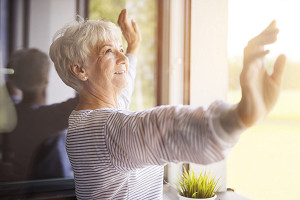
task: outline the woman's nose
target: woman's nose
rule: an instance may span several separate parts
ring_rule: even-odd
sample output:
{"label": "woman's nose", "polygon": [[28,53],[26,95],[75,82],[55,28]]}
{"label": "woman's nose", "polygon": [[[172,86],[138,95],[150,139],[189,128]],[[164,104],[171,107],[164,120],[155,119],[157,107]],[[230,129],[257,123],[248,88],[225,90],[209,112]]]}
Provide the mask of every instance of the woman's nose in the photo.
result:
{"label": "woman's nose", "polygon": [[127,65],[128,63],[128,59],[124,53],[118,52],[117,55],[118,55],[117,64],[120,65],[125,65],[123,64]]}

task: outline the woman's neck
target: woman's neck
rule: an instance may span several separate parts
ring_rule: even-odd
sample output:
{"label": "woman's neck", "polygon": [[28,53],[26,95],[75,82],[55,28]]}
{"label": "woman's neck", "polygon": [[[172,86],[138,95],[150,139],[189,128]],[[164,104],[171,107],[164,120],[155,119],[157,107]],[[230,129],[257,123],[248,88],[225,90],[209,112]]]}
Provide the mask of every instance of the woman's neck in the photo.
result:
{"label": "woman's neck", "polygon": [[99,94],[95,94],[87,90],[83,89],[80,93],[79,95],[80,97],[79,103],[75,110],[93,110],[103,108],[113,108],[117,109],[118,107],[118,101],[119,95],[106,95],[103,93]]}

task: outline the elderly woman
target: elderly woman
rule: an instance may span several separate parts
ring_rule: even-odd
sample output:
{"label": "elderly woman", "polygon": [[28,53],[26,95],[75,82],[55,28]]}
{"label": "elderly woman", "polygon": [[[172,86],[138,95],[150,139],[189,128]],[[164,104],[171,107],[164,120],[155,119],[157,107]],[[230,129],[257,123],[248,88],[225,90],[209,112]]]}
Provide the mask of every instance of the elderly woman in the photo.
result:
{"label": "elderly woman", "polygon": [[250,41],[245,49],[244,66],[241,75],[242,99],[238,105],[229,105],[219,101],[213,103],[209,108],[184,106],[162,106],[139,112],[132,112],[127,110],[133,88],[136,60],[134,55],[140,42],[140,33],[136,23],[127,21],[127,10],[122,10],[118,21],[124,36],[128,43],[126,56],[122,47],[121,32],[113,23],[102,20],[89,20],[72,24],[62,29],[61,35],[56,38],[50,48],[50,55],[60,76],[65,83],[78,91],[80,96],[80,101],[77,107],[70,115],[67,139],[67,150],[74,172],[77,199],[162,199],[163,167],[167,162],[190,162],[202,164],[207,164],[219,161],[225,158],[226,154],[236,143],[241,132],[265,116],[274,105],[278,97],[285,58],[283,55],[277,59],[273,74],[269,76],[264,67],[263,60],[268,51],[264,51],[264,45],[275,42],[278,31],[274,21],[259,35]]}

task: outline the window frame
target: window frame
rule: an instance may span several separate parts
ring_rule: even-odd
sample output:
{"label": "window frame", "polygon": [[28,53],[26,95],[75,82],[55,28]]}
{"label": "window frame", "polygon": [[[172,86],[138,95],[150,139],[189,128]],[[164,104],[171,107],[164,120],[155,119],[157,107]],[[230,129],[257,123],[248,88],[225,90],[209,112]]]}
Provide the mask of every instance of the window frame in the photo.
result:
{"label": "window frame", "polygon": [[[171,95],[169,103],[172,104],[185,104],[195,106],[208,106],[215,100],[220,99],[225,100],[227,91],[227,33],[227,19],[228,15],[227,0],[220,2],[216,0],[207,1],[185,0],[184,2],[184,6],[180,6],[185,11],[177,11],[176,14],[180,12],[183,13],[184,19],[183,23],[184,30],[184,34],[181,40],[172,40],[169,44],[181,42],[184,44],[184,50],[180,56],[184,57],[182,69],[183,75],[181,86],[183,88],[181,100],[173,100]],[[168,168],[168,182],[171,183],[177,181],[178,174],[181,173],[183,167],[194,169],[198,174],[202,170],[206,169],[221,177],[224,182],[222,189],[222,191],[226,191],[227,187],[226,182],[226,178],[227,174],[226,169],[227,165],[226,160],[221,162],[206,166],[189,163],[185,164],[170,164]],[[211,68],[214,71],[222,71],[221,75],[226,78],[216,78],[214,73],[210,72]],[[172,18],[171,16],[171,32],[174,32],[172,27],[178,26],[179,21],[172,22]],[[172,74],[174,70],[172,64],[177,61],[171,60],[170,63],[170,74]],[[225,34],[220,39],[214,36],[220,31]],[[172,87],[180,88],[177,82],[176,85],[170,84],[170,91],[172,91]],[[180,7],[177,5],[171,5],[171,13],[173,8]],[[183,2],[176,1],[172,1],[173,4],[179,4]],[[220,48],[222,52],[220,53],[217,43],[221,43]],[[174,57],[171,51],[170,60]],[[221,60],[219,63],[214,61],[214,60]],[[222,85],[221,89],[218,89],[219,85]],[[219,53],[217,57],[213,55]],[[209,37],[214,37],[214,40],[213,40]],[[195,55],[196,52],[200,55]],[[216,10],[219,12],[212,12]],[[196,30],[200,28],[201,30]]]}

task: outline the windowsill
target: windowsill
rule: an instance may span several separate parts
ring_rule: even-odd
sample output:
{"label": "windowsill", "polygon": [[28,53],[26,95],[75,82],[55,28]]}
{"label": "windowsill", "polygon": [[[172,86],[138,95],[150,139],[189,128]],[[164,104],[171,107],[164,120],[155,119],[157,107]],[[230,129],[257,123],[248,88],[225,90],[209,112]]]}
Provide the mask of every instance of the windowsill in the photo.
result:
{"label": "windowsill", "polygon": [[[218,197],[217,200],[249,200],[251,199],[242,196],[232,191],[225,191],[227,192],[222,192],[218,193]],[[163,192],[163,200],[178,200],[177,192],[173,188],[168,185],[164,185]]]}
{"label": "windowsill", "polygon": [[12,182],[0,182],[0,199],[4,198],[5,199],[22,199],[26,200],[33,199],[56,199],[75,200],[75,189],[74,180],[71,178],[62,179],[33,180],[28,181]]}
{"label": "windowsill", "polygon": [[[22,182],[0,183],[0,198],[13,198],[30,199],[34,198],[47,199],[61,199],[72,200],[76,199],[75,194],[74,179],[47,179],[49,180],[26,181]],[[249,199],[238,194],[232,191],[218,193],[218,197],[217,200],[249,200]],[[163,200],[178,200],[177,192],[173,188],[168,185],[163,185]]]}

